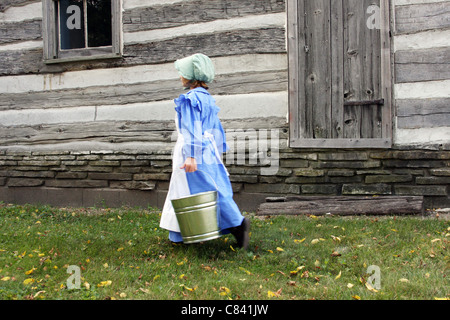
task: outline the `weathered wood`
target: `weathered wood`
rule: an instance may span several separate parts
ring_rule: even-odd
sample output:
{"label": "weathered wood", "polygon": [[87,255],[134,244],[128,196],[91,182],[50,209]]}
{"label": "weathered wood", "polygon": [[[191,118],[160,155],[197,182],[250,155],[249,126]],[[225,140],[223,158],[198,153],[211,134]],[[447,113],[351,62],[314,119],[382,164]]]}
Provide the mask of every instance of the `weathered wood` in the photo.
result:
{"label": "weathered wood", "polygon": [[[94,122],[58,124],[46,124],[31,126],[0,126],[0,146],[7,146],[16,145],[53,144],[55,145],[64,143],[84,141],[110,143],[145,142],[163,142],[168,143],[173,142],[176,137],[174,121],[92,121]],[[287,139],[287,134],[282,132],[286,125],[283,118],[254,118],[252,119],[222,120],[222,123],[225,130],[230,130],[233,134],[226,138],[233,139],[242,135],[247,135],[246,130],[274,129],[279,128],[282,133],[278,137],[282,139]]]}
{"label": "weathered wood", "polygon": [[396,30],[397,34],[406,33],[411,33],[437,29],[444,29],[450,27],[450,2],[444,1],[445,2],[428,3],[399,6],[395,7]]}
{"label": "weathered wood", "polygon": [[37,40],[42,39],[42,20],[30,20],[26,21],[13,23],[0,23],[0,44],[5,44],[20,41],[33,40]]}
{"label": "weathered wood", "polygon": [[42,1],[40,0],[2,0],[2,2],[0,4],[0,12],[3,12],[10,7],[27,5],[28,4]]}
{"label": "weathered wood", "polygon": [[42,58],[42,49],[0,52],[0,58],[3,63],[0,67],[0,75],[36,73],[60,73],[68,71],[74,71],[104,68],[126,67],[136,65],[165,63],[173,61],[187,55],[202,52],[211,57],[216,57],[246,54],[271,53],[286,53],[285,38],[285,28],[272,28],[232,31],[201,35],[180,37],[173,39],[124,46],[122,58],[110,60],[96,60],[80,62],[71,62],[55,65],[44,65]]}
{"label": "weathered wood", "polygon": [[[355,146],[369,146],[373,142],[373,147],[389,147],[392,143],[384,143],[391,138],[391,100],[387,88],[391,89],[390,72],[390,45],[388,40],[389,20],[389,8],[386,0],[313,1],[297,0],[289,0],[289,6],[297,9],[287,18],[295,22],[288,21],[288,35],[290,71],[290,79],[293,83],[290,87],[290,109],[291,121],[296,121],[291,127],[291,147]],[[369,28],[367,24],[367,9],[370,5],[383,9],[379,27]],[[362,108],[360,101],[375,101],[370,107]],[[380,102],[383,98],[386,104],[382,106]]]}
{"label": "weathered wood", "polygon": [[406,51],[397,51],[395,54],[395,64],[396,82],[399,83],[424,81],[443,80],[450,79],[450,47],[445,47],[443,48],[436,48],[420,50]]}
{"label": "weathered wood", "polygon": [[450,124],[450,98],[442,98],[440,99],[402,99],[396,101],[397,107],[397,124],[398,128],[403,129],[425,128],[446,127]]}
{"label": "weathered wood", "polygon": [[[105,86],[98,86],[83,88],[60,90],[52,90],[40,92],[17,94],[4,94],[0,95],[0,110],[29,109],[35,108],[68,107],[73,107],[83,105],[108,105],[129,104],[141,102],[148,102],[175,99],[180,93],[180,81],[175,79],[125,85]],[[217,76],[215,80],[210,86],[211,95],[236,94],[285,91],[287,86],[287,71],[268,71],[266,72],[236,73]]]}
{"label": "weathered wood", "polygon": [[270,202],[262,203],[257,210],[257,215],[305,215],[309,214],[318,215],[324,215],[328,214],[339,215],[384,215],[423,214],[423,196],[403,196],[353,197],[346,196],[316,197],[300,196],[298,197],[287,197],[281,202],[277,202],[283,199],[274,199]]}
{"label": "weathered wood", "polygon": [[189,24],[207,22],[222,19],[227,19],[244,16],[283,12],[285,11],[285,0],[229,0],[225,1],[221,0],[209,0],[207,1],[189,1],[177,2],[173,4],[161,5],[149,7],[140,7],[125,11],[123,16],[124,28],[124,32],[133,32],[137,31],[168,28],[186,25]]}

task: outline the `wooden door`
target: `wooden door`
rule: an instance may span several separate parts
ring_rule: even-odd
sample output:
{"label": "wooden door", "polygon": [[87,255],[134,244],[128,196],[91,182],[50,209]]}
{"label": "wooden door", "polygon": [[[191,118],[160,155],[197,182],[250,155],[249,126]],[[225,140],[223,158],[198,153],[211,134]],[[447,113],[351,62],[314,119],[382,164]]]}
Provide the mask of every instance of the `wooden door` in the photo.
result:
{"label": "wooden door", "polygon": [[288,40],[290,81],[289,86],[290,112],[290,147],[391,147],[391,86],[389,32],[389,12],[386,0],[288,0]]}

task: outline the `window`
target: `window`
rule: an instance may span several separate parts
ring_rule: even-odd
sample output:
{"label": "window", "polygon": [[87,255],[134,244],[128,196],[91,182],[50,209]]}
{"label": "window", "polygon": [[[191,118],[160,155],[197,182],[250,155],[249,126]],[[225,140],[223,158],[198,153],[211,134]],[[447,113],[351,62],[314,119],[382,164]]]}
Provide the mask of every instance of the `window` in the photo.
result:
{"label": "window", "polygon": [[120,0],[44,0],[44,59],[46,63],[55,63],[68,61],[111,58],[119,57],[121,53],[120,34]]}
{"label": "window", "polygon": [[390,40],[389,33],[389,0],[287,0],[288,10],[289,98],[290,122],[290,147],[339,148],[391,148],[392,133],[391,92]]}

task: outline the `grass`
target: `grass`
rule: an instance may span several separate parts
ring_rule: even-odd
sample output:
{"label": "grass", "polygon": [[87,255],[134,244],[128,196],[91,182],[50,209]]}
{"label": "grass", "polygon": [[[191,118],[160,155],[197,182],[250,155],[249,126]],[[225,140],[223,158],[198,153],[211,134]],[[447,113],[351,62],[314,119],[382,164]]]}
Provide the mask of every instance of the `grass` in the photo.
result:
{"label": "grass", "polygon": [[[168,232],[159,228],[160,212],[153,209],[119,208],[57,208],[46,206],[0,204],[0,299],[90,300],[111,299],[190,299],[222,300],[303,299],[348,300],[357,299],[422,300],[450,297],[449,274],[450,261],[449,257],[450,221],[431,217],[299,217],[257,217],[251,214],[251,243],[248,251],[235,248],[235,241],[231,235],[197,245],[174,245],[167,240]],[[81,281],[79,289],[68,289],[68,282],[76,284],[67,272],[70,265],[79,267]],[[381,283],[378,291],[369,284],[375,285],[367,268],[374,265],[379,267]]]}

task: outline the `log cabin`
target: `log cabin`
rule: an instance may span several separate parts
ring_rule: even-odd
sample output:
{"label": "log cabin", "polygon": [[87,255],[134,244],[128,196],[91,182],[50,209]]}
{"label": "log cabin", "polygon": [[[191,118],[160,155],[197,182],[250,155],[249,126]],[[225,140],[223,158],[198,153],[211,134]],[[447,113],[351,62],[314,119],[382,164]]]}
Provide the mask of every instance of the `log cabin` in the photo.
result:
{"label": "log cabin", "polygon": [[211,57],[216,67],[216,77],[209,91],[216,98],[230,150],[222,156],[230,174],[236,201],[242,210],[253,211],[269,197],[423,197],[425,208],[449,207],[450,153],[450,1],[439,0],[59,0],[2,0],[0,7],[0,201],[7,203],[37,203],[64,206],[163,206],[172,170],[171,153],[176,138],[174,99],[184,92],[174,66],[174,60],[199,52]]}

